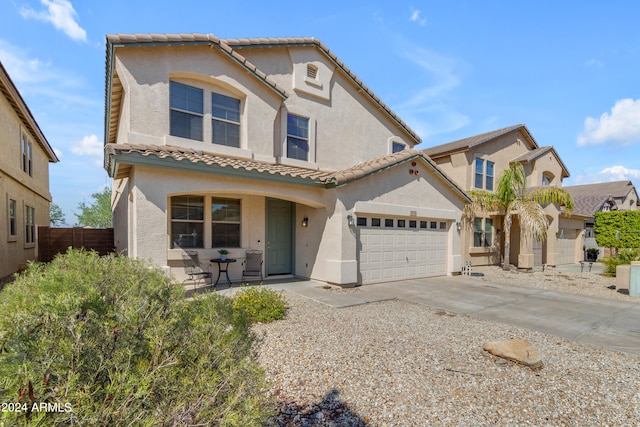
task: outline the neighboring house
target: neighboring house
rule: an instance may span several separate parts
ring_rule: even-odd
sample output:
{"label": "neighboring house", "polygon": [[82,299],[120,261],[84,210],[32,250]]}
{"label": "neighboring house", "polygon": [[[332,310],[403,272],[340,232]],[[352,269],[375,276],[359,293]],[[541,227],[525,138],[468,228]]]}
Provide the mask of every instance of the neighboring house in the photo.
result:
{"label": "neighboring house", "polygon": [[[618,210],[622,211],[639,209],[639,201],[638,194],[632,182],[628,180],[619,181],[570,186],[563,188],[570,193],[574,201],[575,207],[574,212],[579,215],[585,217],[584,226],[585,236],[584,249],[594,248],[598,248],[595,238],[594,229],[594,214],[597,212],[604,212]],[[600,248],[599,257],[605,256],[605,248]]]}
{"label": "neighboring house", "polygon": [[41,225],[48,226],[49,222],[51,195],[49,191],[49,163],[59,162],[57,158],[22,97],[2,64],[0,62],[0,152],[0,211],[3,219],[0,229],[0,279],[26,267],[28,261],[37,259],[37,227]]}
{"label": "neighboring house", "polygon": [[[563,179],[569,176],[568,170],[552,146],[539,147],[526,127],[520,124],[423,150],[444,172],[465,191],[476,190],[494,191],[500,176],[514,162],[522,163],[525,170],[528,189],[547,185],[561,187]],[[578,262],[582,257],[582,218],[564,215],[562,207],[551,205],[544,207],[550,223],[545,242],[539,242],[522,234],[518,218],[514,217],[511,233],[510,261],[519,268],[528,269],[542,264],[555,265]],[[500,264],[504,256],[504,234],[502,229],[504,216],[496,212],[482,217],[477,217],[463,232],[462,247],[463,261],[478,265]]]}
{"label": "neighboring house", "polygon": [[[242,261],[248,248],[264,251],[264,276],[290,275],[344,285],[450,274],[461,269],[459,222],[468,196],[422,153],[413,148],[421,139],[321,42],[313,38],[243,39],[225,40],[206,34],[170,35],[107,35],[105,144],[105,167],[113,180],[113,214],[117,249],[160,266],[177,279],[182,279],[182,255],[186,249],[197,249],[201,261],[215,258],[220,247],[230,251],[229,257]],[[239,280],[242,270],[241,261],[230,265],[231,280]]]}

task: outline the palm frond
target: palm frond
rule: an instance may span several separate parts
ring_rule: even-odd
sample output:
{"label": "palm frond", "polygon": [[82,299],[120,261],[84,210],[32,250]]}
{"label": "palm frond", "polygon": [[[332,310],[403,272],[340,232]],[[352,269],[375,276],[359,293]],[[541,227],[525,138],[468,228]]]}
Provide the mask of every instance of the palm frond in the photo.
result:
{"label": "palm frond", "polygon": [[570,215],[574,208],[574,203],[570,194],[564,189],[556,187],[541,187],[526,193],[526,198],[534,201],[542,205],[555,204],[565,207],[565,213]]}
{"label": "palm frond", "polygon": [[546,235],[549,224],[545,213],[541,205],[536,200],[527,200],[517,199],[511,203],[509,207],[512,212],[518,215],[522,232],[528,237],[532,237],[540,241],[544,241],[546,239]]}

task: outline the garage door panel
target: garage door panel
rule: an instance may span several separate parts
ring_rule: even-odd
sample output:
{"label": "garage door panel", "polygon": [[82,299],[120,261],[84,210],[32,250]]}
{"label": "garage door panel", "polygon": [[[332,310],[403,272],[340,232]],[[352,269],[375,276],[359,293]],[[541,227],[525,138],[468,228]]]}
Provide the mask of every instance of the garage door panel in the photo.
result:
{"label": "garage door panel", "polygon": [[[360,267],[362,283],[371,283],[441,275],[446,274],[448,247],[448,236],[446,230],[439,229],[393,228],[359,227],[360,241]],[[396,219],[393,224],[397,224]]]}

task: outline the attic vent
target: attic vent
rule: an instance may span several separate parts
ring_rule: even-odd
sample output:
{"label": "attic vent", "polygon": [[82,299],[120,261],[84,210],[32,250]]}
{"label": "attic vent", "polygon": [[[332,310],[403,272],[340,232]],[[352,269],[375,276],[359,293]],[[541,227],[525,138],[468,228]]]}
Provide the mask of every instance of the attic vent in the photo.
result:
{"label": "attic vent", "polygon": [[308,64],[307,67],[307,77],[312,79],[316,79],[317,77],[318,67],[312,64]]}

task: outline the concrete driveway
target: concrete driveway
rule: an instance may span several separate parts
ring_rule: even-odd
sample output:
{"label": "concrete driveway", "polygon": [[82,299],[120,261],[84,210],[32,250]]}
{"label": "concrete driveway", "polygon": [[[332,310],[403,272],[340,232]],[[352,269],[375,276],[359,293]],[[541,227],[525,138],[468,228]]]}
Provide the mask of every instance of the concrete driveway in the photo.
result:
{"label": "concrete driveway", "polygon": [[351,293],[333,291],[323,288],[321,283],[310,281],[266,284],[273,288],[295,293],[338,308],[391,299],[397,299],[474,317],[521,327],[629,353],[640,355],[640,298],[629,297],[629,301],[611,300],[532,288],[518,287],[492,283],[480,279],[458,276],[404,281],[362,286]]}

